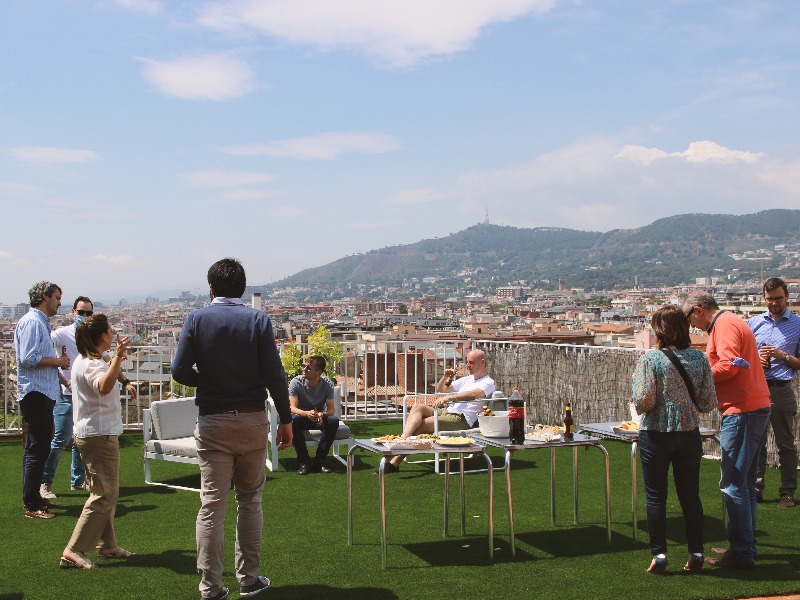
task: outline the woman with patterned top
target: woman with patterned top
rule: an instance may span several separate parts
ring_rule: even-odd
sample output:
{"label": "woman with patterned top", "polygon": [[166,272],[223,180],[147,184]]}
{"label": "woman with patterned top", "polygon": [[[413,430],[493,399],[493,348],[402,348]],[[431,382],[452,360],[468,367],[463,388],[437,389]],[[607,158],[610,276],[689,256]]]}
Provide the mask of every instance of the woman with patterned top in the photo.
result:
{"label": "woman with patterned top", "polygon": [[[657,349],[650,350],[640,356],[633,376],[631,401],[639,414],[643,415],[639,430],[639,446],[646,497],[647,524],[653,558],[647,572],[662,575],[667,568],[666,513],[669,467],[671,462],[675,486],[684,517],[689,559],[684,567],[685,571],[699,571],[703,564],[703,510],[699,492],[699,478],[702,444],[699,429],[699,412],[709,412],[717,407],[717,399],[711,370],[706,354],[690,347],[689,320],[677,306],[667,305],[653,313],[651,322],[657,341]],[[682,366],[685,373],[680,372],[669,356],[670,351]]]}

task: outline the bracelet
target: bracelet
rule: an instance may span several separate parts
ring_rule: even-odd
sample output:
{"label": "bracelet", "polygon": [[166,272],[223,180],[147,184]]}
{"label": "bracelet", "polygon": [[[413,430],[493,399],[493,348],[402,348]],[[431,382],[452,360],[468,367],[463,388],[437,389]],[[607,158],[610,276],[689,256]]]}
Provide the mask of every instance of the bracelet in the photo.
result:
{"label": "bracelet", "polygon": [[129,379],[125,378],[121,383],[125,386],[129,385],[131,383]]}

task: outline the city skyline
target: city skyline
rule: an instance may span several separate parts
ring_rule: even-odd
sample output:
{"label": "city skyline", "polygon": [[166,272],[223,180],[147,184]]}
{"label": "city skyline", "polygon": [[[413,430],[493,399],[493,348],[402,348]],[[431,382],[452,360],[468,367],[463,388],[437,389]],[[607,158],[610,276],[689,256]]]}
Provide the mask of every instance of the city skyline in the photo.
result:
{"label": "city skyline", "polygon": [[693,212],[743,214],[769,208],[800,208],[796,39],[800,4],[736,0],[725,4],[688,2],[637,3],[543,0],[475,0],[382,2],[297,0],[170,2],[155,0],[45,0],[35,3],[9,0],[0,9],[0,111],[0,194],[5,234],[0,242],[0,303],[24,302],[31,284],[46,278],[64,287],[65,303],[81,293],[104,300],[186,289],[201,293],[208,264],[226,255],[241,258],[252,285],[260,285],[350,254],[457,232],[483,219],[487,208],[491,223],[601,231],[642,226],[662,217]]}

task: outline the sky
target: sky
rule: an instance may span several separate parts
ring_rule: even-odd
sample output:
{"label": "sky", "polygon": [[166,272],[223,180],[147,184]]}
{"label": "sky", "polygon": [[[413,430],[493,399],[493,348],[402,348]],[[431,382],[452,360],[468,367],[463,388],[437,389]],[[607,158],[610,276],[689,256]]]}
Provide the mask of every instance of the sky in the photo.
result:
{"label": "sky", "polygon": [[493,224],[603,231],[644,226],[659,218],[686,213],[746,214],[769,208],[800,208],[800,51],[800,1],[779,0],[148,0],[2,0],[0,8],[0,303],[27,302],[27,290],[40,279],[59,283],[67,301],[82,294],[107,303],[183,290],[206,293],[206,269],[216,260],[230,255],[243,261],[251,285],[261,285],[351,254],[455,233],[487,218]]}

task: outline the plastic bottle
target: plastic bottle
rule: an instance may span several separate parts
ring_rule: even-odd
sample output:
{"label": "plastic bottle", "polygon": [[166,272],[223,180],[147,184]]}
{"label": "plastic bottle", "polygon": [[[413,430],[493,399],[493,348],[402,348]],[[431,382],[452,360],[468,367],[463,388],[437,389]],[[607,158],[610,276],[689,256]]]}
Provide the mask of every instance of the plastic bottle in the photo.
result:
{"label": "plastic bottle", "polygon": [[512,444],[523,444],[525,440],[525,403],[518,389],[514,387],[508,402],[509,420],[509,439]]}

